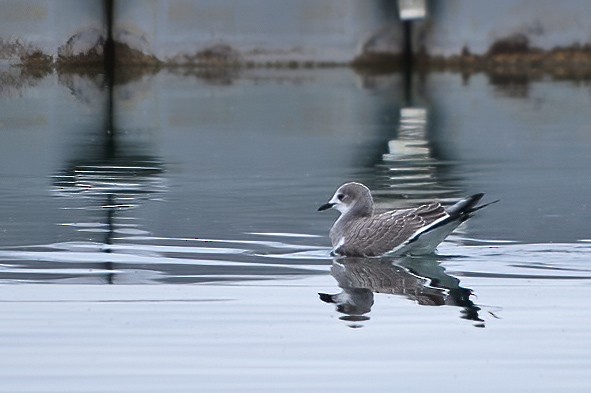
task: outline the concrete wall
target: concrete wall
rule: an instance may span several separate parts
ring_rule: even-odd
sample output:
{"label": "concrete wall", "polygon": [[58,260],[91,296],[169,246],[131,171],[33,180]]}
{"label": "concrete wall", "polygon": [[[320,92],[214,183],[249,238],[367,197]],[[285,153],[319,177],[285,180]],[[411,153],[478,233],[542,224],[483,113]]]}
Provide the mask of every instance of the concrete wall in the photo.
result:
{"label": "concrete wall", "polygon": [[[118,51],[121,63],[154,61],[178,64],[221,64],[234,63],[275,64],[347,64],[361,57],[395,61],[403,50],[403,28],[399,17],[398,2],[393,0],[223,0],[123,0],[114,2],[113,37],[125,51]],[[415,49],[423,48],[428,55],[445,56],[460,54],[465,47],[473,54],[484,54],[496,43],[516,36],[529,46],[545,49],[591,43],[591,3],[585,0],[499,0],[495,1],[457,0],[427,1],[427,18],[413,20],[413,40]],[[50,63],[56,60],[100,60],[107,31],[106,1],[102,0],[0,0],[0,64],[18,64],[31,54],[42,53]]]}
{"label": "concrete wall", "polygon": [[[402,32],[396,1],[322,0],[287,0],[279,2],[272,0],[228,0],[224,1],[206,0],[127,0],[114,2],[114,16],[113,31],[114,39],[132,51],[136,61],[138,54],[153,60],[177,64],[196,63],[292,63],[348,63],[363,53],[377,53],[396,54],[400,53]],[[41,52],[50,62],[70,57],[92,55],[100,57],[107,34],[105,4],[102,0],[77,1],[73,0],[0,0],[0,64],[22,64],[25,57]],[[122,50],[121,55],[131,55]],[[130,62],[125,57],[120,62]]]}
{"label": "concrete wall", "polygon": [[177,0],[157,1],[130,0],[115,2],[114,39],[146,55],[154,56],[161,61],[177,63],[223,62],[270,63],[278,62],[317,63],[348,63],[365,51],[400,53],[402,37],[402,28],[398,19],[396,2],[343,0],[248,0],[228,0],[224,1],[208,0]]}

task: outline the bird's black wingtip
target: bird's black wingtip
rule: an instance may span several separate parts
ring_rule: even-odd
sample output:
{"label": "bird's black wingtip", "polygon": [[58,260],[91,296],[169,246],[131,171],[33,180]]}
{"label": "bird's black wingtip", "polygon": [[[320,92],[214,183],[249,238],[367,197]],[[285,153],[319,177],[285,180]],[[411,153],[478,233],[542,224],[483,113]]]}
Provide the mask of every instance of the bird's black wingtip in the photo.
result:
{"label": "bird's black wingtip", "polygon": [[474,212],[490,205],[499,201],[500,200],[496,200],[479,206],[476,206],[484,196],[484,193],[477,193],[469,196],[446,209],[449,215],[453,217],[463,217],[466,219]]}

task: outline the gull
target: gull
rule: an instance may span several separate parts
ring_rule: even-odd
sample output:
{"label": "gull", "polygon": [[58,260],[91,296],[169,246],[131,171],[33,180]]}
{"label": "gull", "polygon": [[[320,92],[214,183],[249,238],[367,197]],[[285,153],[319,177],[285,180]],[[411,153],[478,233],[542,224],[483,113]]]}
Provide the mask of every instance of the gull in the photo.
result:
{"label": "gull", "polygon": [[470,218],[474,212],[498,201],[498,200],[482,205],[476,206],[484,194],[478,193],[460,200],[452,206],[445,208],[437,201],[414,208],[394,210],[378,214],[374,213],[374,202],[370,191],[365,185],[355,182],[348,182],[339,187],[329,201],[318,208],[318,212],[332,208],[340,211],[340,216],[333,225],[329,234],[333,248],[332,256],[373,257],[387,255],[424,255],[433,253],[438,245],[456,228],[463,222]]}

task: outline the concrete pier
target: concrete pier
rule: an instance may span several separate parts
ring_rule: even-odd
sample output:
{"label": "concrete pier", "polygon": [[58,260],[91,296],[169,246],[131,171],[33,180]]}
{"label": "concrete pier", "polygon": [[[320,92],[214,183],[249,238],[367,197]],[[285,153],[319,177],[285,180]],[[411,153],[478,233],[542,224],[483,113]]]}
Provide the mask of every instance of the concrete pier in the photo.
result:
{"label": "concrete pier", "polygon": [[431,65],[439,63],[484,68],[483,63],[493,58],[495,62],[513,63],[525,67],[542,65],[548,69],[566,62],[589,68],[591,60],[591,6],[586,0],[564,0],[558,3],[551,0],[501,0],[493,2],[468,0],[427,1],[353,0],[224,0],[129,0],[121,1],[83,0],[0,0],[0,64],[21,65],[99,64],[103,61],[105,43],[113,39],[116,64],[124,65],[194,66],[271,66],[284,68],[360,64],[378,64],[397,65],[413,56],[429,60],[423,64]]}
{"label": "concrete pier", "polygon": [[[223,2],[212,0],[184,1],[179,0],[155,1],[128,0],[116,2],[114,12],[114,40],[132,49],[131,53],[171,64],[290,64],[346,64],[365,54],[400,54],[402,46],[402,29],[395,2],[340,0],[290,0],[278,2],[273,0],[255,0],[251,1],[229,0]],[[134,62],[134,56],[123,52],[118,60],[124,63]]]}

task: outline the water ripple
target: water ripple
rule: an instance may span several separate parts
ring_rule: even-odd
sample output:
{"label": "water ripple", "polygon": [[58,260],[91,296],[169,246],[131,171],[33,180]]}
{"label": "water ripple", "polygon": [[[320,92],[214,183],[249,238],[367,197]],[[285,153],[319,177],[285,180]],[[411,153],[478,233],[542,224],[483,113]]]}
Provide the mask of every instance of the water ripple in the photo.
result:
{"label": "water ripple", "polygon": [[442,254],[462,255],[458,258],[452,258],[448,263],[449,269],[454,275],[470,277],[519,279],[523,280],[538,279],[547,279],[566,280],[581,279],[586,280],[591,279],[591,269],[588,264],[591,259],[591,245],[586,243],[542,244],[526,244],[502,242],[494,245],[472,245],[468,246],[450,242],[446,242],[440,250]]}
{"label": "water ripple", "polygon": [[[105,282],[131,283],[190,282],[266,279],[281,277],[321,274],[327,273],[330,260],[328,249],[311,245],[291,244],[275,240],[260,240],[173,238],[142,236],[113,238],[114,244],[95,242],[61,242],[44,245],[35,245],[16,247],[7,247],[0,249],[0,281],[38,282],[57,282],[96,283],[96,276],[106,276]],[[84,224],[84,228],[101,228],[94,225]]]}

